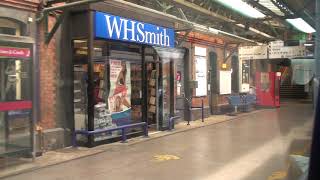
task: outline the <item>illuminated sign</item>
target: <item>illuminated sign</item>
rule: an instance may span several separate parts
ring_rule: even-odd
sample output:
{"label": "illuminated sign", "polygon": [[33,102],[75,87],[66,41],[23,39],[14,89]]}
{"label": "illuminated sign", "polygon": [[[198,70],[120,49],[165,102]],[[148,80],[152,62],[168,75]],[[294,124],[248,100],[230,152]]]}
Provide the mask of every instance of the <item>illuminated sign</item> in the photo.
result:
{"label": "illuminated sign", "polygon": [[173,29],[161,27],[156,25],[150,24],[128,19],[121,17],[112,15],[105,13],[99,12],[95,12],[95,37],[98,38],[116,40],[152,45],[154,46],[169,47],[174,48],[175,38],[174,31]]}
{"label": "illuminated sign", "polygon": [[31,57],[31,53],[30,49],[26,48],[22,48],[8,47],[0,47],[0,57],[7,57],[24,58],[29,58]]}

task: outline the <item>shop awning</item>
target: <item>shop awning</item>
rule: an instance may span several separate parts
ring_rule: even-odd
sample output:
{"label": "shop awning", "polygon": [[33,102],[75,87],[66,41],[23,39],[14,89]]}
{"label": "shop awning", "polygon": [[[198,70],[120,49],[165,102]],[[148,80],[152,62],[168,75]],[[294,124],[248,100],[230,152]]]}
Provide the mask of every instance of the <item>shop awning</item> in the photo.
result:
{"label": "shop awning", "polygon": [[153,48],[154,48],[161,59],[182,59],[184,55],[185,51],[184,49],[180,48],[169,48],[159,47],[153,46]]}

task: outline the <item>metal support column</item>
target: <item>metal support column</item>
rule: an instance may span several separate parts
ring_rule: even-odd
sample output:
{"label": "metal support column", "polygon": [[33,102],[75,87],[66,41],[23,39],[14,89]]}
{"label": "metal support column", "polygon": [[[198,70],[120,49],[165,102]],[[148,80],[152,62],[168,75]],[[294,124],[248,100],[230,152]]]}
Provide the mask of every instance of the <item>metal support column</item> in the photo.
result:
{"label": "metal support column", "polygon": [[319,133],[320,127],[320,108],[316,101],[317,101],[319,87],[319,83],[315,82],[319,80],[320,72],[320,39],[319,41],[320,35],[320,0],[316,0],[316,7],[315,11],[316,15],[316,33],[315,50],[316,72],[316,77],[314,83],[314,92],[315,114],[313,132],[312,138],[311,155],[309,165],[308,178],[304,178],[310,180],[315,180],[319,179],[320,175],[319,171],[318,170],[320,159],[319,148],[320,150],[320,131]]}
{"label": "metal support column", "polygon": [[320,0],[316,0],[316,8],[315,12],[316,16],[316,29],[315,46],[315,55],[316,69],[314,81],[314,93],[313,91],[314,95],[313,97],[314,103],[314,108],[317,102],[318,92],[319,86],[320,68],[320,32]]}
{"label": "metal support column", "polygon": [[[88,45],[87,43],[88,51],[88,84],[87,88],[88,108],[88,130],[91,131],[95,130],[94,127],[94,107],[95,103],[94,88],[94,74],[93,49],[94,45],[93,24],[93,13],[95,12],[89,12],[88,16],[89,28],[90,26],[89,32]],[[95,135],[91,134],[89,135],[88,136],[88,145],[89,147],[93,147],[95,143],[94,140],[94,136]]]}
{"label": "metal support column", "polygon": [[147,100],[148,94],[148,87],[145,85],[148,83],[147,78],[147,64],[145,60],[145,47],[144,44],[141,48],[141,59],[142,69],[141,73],[142,78],[142,82],[141,86],[142,90],[142,122],[146,122],[148,125],[148,117],[147,112],[148,114],[148,98]]}

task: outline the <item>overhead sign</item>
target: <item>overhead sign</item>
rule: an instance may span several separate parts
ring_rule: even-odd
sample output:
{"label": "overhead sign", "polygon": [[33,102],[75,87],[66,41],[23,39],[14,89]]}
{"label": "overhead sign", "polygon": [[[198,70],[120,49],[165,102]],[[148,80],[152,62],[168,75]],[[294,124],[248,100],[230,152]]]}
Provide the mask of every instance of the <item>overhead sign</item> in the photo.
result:
{"label": "overhead sign", "polygon": [[270,59],[287,58],[304,57],[306,54],[306,50],[305,46],[284,46],[284,45],[283,41],[276,41],[274,42],[270,42],[269,45],[269,57]]}
{"label": "overhead sign", "polygon": [[239,59],[242,60],[259,59],[267,59],[268,51],[268,46],[266,45],[262,46],[244,46],[239,48]]}
{"label": "overhead sign", "polygon": [[6,57],[23,58],[30,58],[31,54],[31,53],[30,49],[26,48],[22,48],[8,47],[1,47],[0,45],[0,58],[2,57]]}
{"label": "overhead sign", "polygon": [[98,38],[117,40],[131,42],[156,46],[167,47],[174,48],[175,39],[174,30],[170,28],[161,27],[156,25],[146,23],[124,18],[122,17],[116,16],[101,12],[95,12],[95,37]]}
{"label": "overhead sign", "polygon": [[290,58],[302,57],[306,56],[306,48],[303,46],[284,46],[284,42],[282,41],[274,41],[269,43],[269,45],[255,46],[244,46],[239,48],[239,59],[241,60],[262,59],[271,59]]}

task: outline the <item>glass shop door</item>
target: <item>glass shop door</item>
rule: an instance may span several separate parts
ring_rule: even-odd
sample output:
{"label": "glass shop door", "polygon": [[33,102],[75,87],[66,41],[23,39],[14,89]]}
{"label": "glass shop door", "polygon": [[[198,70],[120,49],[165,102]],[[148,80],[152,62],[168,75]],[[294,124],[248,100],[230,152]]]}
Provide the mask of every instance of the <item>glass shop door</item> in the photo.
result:
{"label": "glass shop door", "polygon": [[32,100],[33,81],[32,80],[32,54],[31,56],[32,48],[5,47],[0,45],[0,168],[16,164],[23,163],[23,158],[32,156],[33,148],[33,139]]}
{"label": "glass shop door", "polygon": [[174,71],[173,62],[168,59],[162,59],[162,61],[159,69],[160,73],[158,93],[159,93],[159,130],[164,130],[168,129],[169,125],[169,118],[173,115],[173,111],[174,107],[173,108],[174,94],[173,96],[174,90],[174,79],[173,74],[174,76]]}

